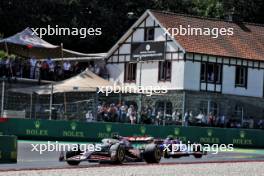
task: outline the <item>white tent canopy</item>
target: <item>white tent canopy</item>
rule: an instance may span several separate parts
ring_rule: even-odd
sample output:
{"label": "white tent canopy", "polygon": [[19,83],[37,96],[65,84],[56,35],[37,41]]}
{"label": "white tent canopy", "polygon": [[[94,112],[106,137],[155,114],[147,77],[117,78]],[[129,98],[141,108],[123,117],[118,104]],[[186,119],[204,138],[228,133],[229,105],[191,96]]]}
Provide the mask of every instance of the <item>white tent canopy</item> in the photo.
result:
{"label": "white tent canopy", "polygon": [[105,53],[91,54],[82,53],[69,50],[65,49],[64,50],[62,46],[53,45],[38,37],[30,28],[27,28],[22,31],[14,35],[4,39],[0,40],[0,49],[4,50],[11,54],[15,54],[24,57],[30,57],[34,56],[38,58],[39,59],[48,58],[46,57],[57,58],[79,58],[84,57],[88,59],[97,58],[104,58],[106,54]]}
{"label": "white tent canopy", "polygon": [[9,91],[14,92],[27,94],[31,94],[46,95],[51,94],[51,92],[55,93],[72,92],[95,92],[99,86],[100,87],[113,86],[113,84],[106,80],[98,76],[87,69],[86,70],[78,75],[75,76],[66,80],[58,82],[56,82],[53,84],[44,85],[40,86],[36,86],[24,88],[19,88],[9,89]]}

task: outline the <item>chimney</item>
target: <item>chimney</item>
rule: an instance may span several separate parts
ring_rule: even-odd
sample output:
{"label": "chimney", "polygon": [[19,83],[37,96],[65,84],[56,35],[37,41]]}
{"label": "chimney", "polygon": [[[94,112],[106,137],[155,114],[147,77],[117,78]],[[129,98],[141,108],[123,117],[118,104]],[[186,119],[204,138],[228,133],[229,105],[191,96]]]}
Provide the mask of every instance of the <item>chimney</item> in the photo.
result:
{"label": "chimney", "polygon": [[241,17],[237,12],[236,14],[234,7],[233,9],[226,13],[226,15],[225,20],[231,22],[238,23],[243,22],[242,18]]}

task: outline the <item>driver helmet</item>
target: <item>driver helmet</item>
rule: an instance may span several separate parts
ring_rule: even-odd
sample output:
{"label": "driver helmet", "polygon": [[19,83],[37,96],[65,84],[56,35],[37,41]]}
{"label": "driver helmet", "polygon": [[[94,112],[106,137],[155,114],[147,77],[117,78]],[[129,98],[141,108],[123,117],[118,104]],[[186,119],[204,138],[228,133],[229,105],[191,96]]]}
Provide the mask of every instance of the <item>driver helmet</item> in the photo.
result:
{"label": "driver helmet", "polygon": [[168,135],[170,136],[167,136],[166,140],[173,140],[174,139],[172,135]]}

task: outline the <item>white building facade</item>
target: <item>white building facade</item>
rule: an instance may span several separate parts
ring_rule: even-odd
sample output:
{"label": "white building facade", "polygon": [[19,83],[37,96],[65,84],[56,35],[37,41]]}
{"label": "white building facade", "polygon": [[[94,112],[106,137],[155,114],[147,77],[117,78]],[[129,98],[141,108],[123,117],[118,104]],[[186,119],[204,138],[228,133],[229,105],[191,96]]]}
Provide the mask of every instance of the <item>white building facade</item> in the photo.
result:
{"label": "white building facade", "polygon": [[[254,34],[245,34],[235,27],[233,37],[225,39],[206,39],[198,36],[194,37],[171,37],[166,31],[171,25],[170,20],[173,22],[178,19],[185,24],[198,21],[199,22],[204,21],[205,24],[216,23],[212,20],[202,19],[175,14],[168,14],[161,12],[146,11],[113,47],[109,51],[106,59],[109,76],[111,81],[128,85],[155,86],[166,86],[170,92],[163,96],[145,97],[143,104],[158,108],[162,108],[167,107],[166,111],[170,113],[175,110],[179,110],[183,113],[188,110],[192,111],[196,114],[200,112],[207,113],[211,112],[215,115],[224,115],[230,118],[238,119],[250,117],[257,118],[263,118],[264,112],[263,90],[264,84],[264,55],[262,60],[258,58],[250,58],[255,55],[245,53],[246,58],[239,54],[243,54],[244,50],[240,52],[240,46],[249,49],[247,45],[253,45],[250,47],[259,47],[252,44],[239,43],[235,46],[238,39],[234,39],[241,34],[250,36]],[[219,25],[236,25],[232,23],[220,21]],[[264,45],[264,36],[261,35],[260,44]],[[208,51],[201,51],[201,48],[209,48]],[[260,45],[260,50],[264,53],[264,49]],[[257,27],[263,30],[264,27]],[[218,42],[217,47],[214,44]],[[255,25],[251,28],[255,29]],[[238,36],[235,35],[238,31]]]}

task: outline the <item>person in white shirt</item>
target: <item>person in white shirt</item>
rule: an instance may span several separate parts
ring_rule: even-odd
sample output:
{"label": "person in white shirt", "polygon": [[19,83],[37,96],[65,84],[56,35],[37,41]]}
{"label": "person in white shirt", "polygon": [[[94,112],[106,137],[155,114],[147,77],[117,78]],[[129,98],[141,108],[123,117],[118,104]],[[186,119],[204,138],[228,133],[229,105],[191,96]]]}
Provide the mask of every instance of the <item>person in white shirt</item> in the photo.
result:
{"label": "person in white shirt", "polygon": [[96,64],[95,63],[94,72],[95,74],[99,75],[100,73],[100,67]]}
{"label": "person in white shirt", "polygon": [[50,80],[54,80],[54,77],[55,65],[53,62],[50,62],[49,65],[49,78]]}
{"label": "person in white shirt", "polygon": [[70,76],[71,65],[69,61],[65,61],[67,62],[64,62],[63,66],[64,74],[65,78],[69,78]]}
{"label": "person in white shirt", "polygon": [[130,121],[131,124],[135,124],[136,122],[136,113],[135,109],[133,105],[130,105],[130,106],[127,113],[127,117],[129,117]]}
{"label": "person in white shirt", "polygon": [[36,65],[37,61],[35,57],[31,57],[33,58],[30,58],[30,79],[34,79],[35,75],[35,73]]}
{"label": "person in white shirt", "polygon": [[94,121],[94,119],[93,115],[91,111],[88,111],[85,116],[86,120],[86,122],[90,122]]}
{"label": "person in white shirt", "polygon": [[40,75],[41,63],[42,62],[38,61],[37,60],[36,64],[35,68],[36,66],[35,71],[35,79],[37,79],[37,81],[40,77]]}
{"label": "person in white shirt", "polygon": [[196,116],[196,122],[200,124],[201,123],[202,123],[203,118],[204,120],[204,115],[200,110],[200,114],[199,112],[198,116]]}

